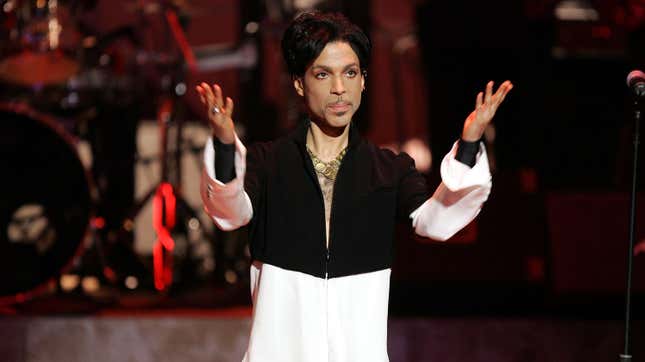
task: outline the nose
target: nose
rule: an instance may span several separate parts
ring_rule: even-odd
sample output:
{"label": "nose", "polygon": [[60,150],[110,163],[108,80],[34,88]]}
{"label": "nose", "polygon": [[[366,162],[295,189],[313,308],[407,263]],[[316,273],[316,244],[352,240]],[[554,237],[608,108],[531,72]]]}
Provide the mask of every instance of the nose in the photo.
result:
{"label": "nose", "polygon": [[334,77],[332,82],[331,93],[335,95],[341,95],[345,93],[346,91],[344,84],[344,81],[342,77]]}

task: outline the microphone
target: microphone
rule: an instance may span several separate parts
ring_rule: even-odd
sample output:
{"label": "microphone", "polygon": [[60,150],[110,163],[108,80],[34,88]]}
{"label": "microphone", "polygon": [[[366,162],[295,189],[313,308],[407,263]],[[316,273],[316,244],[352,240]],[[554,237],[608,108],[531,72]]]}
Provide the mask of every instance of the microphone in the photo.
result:
{"label": "microphone", "polygon": [[628,74],[627,79],[627,86],[632,89],[632,90],[637,97],[641,97],[645,96],[645,75],[642,71],[638,70],[633,70]]}

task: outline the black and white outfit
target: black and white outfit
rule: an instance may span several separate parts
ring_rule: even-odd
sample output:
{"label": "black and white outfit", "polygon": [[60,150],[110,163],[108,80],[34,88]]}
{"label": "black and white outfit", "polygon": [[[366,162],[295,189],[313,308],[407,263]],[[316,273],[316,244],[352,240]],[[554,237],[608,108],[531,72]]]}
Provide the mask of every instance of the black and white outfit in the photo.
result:
{"label": "black and white outfit", "polygon": [[250,271],[253,314],[249,345],[242,362],[387,362],[387,322],[390,270],[392,261],[394,228],[397,220],[410,220],[416,234],[445,241],[477,216],[491,189],[491,178],[484,144],[457,142],[441,164],[442,182],[431,197],[423,175],[416,171],[413,160],[405,153],[397,155],[388,150],[381,149],[360,137],[354,127],[350,126],[348,147],[335,180],[328,227],[325,218],[325,205],[319,181],[305,144],[309,122],[303,122],[294,132],[272,142],[253,145],[248,151],[238,138],[234,148],[234,178],[226,183],[219,181],[215,173],[216,148],[210,139],[205,150],[201,192],[206,210],[220,229],[231,230],[250,223],[250,247],[253,263]]}

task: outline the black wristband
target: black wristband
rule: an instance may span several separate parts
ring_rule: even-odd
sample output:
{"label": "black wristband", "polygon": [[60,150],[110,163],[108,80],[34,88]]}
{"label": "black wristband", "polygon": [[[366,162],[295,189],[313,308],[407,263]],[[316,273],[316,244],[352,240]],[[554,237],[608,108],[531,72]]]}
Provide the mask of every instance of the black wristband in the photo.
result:
{"label": "black wristband", "polygon": [[217,137],[213,137],[213,142],[215,150],[215,167],[216,177],[220,182],[226,183],[236,178],[234,164],[235,144],[223,144]]}
{"label": "black wristband", "polygon": [[473,167],[476,163],[476,156],[479,150],[479,141],[471,142],[460,139],[458,143],[458,147],[456,155],[456,160],[469,166],[469,167]]}

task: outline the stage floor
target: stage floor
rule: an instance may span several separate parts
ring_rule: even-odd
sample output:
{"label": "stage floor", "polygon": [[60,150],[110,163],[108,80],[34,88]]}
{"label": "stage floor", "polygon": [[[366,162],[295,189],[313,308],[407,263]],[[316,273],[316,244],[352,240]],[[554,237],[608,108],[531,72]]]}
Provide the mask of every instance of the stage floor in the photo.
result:
{"label": "stage floor", "polygon": [[[0,318],[0,360],[10,362],[122,362],[126,361],[141,362],[189,361],[194,362],[240,362],[248,340],[250,324],[250,308],[231,308],[214,310],[190,309],[129,311],[125,313],[117,311],[106,311],[100,315],[86,316],[7,316]],[[442,318],[394,318],[390,320],[388,348],[391,362],[517,362],[572,362],[583,361],[588,362],[617,360],[623,345],[623,322],[613,320],[595,320],[538,318],[446,317]],[[634,361],[645,361],[644,321],[635,321],[633,325]]]}

